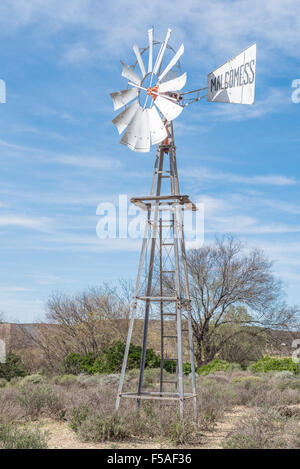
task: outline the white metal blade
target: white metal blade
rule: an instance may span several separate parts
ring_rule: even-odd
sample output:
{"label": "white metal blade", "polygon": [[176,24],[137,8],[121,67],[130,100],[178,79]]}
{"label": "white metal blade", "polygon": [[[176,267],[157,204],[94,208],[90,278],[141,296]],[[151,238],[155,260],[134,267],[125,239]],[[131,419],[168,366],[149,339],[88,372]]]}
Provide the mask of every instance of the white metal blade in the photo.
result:
{"label": "white metal blade", "polygon": [[147,109],[149,121],[150,134],[151,138],[151,142],[153,145],[159,143],[164,140],[167,136],[167,132],[164,124],[161,118],[160,117],[158,112],[154,106],[151,106],[153,107]]}
{"label": "white metal blade", "polygon": [[119,133],[120,134],[124,131],[131,121],[134,115],[138,109],[139,107],[138,100],[135,100],[129,107],[125,109],[116,117],[112,120],[113,124],[116,126]]}
{"label": "white metal blade", "polygon": [[110,93],[111,97],[112,97],[114,105],[114,110],[117,110],[128,103],[132,100],[138,96],[138,90],[135,88],[129,88],[131,89],[122,90],[118,92],[112,93]]}
{"label": "white metal blade", "polygon": [[155,99],[155,101],[154,102],[164,116],[169,122],[179,116],[183,109],[182,107],[175,103],[163,97],[159,96]]}
{"label": "white metal blade", "polygon": [[186,82],[187,78],[187,74],[185,73],[180,76],[168,81],[164,82],[159,85],[159,92],[164,92],[177,91],[181,90],[184,86]]}
{"label": "white metal blade", "polygon": [[153,28],[148,30],[149,48],[148,65],[148,73],[152,72],[153,53]]}
{"label": "white metal blade", "polygon": [[139,106],[135,114],[122,138],[120,142],[121,143],[129,147],[131,150],[139,152],[146,152],[150,151],[150,131],[149,126],[148,113]]}
{"label": "white metal blade", "polygon": [[168,29],[165,40],[158,56],[152,73],[157,74],[162,61],[165,50],[171,33],[171,29]]}
{"label": "white metal blade", "polygon": [[141,80],[137,73],[133,70],[127,65],[121,61],[122,65],[122,76],[124,77],[128,80],[134,82],[135,84],[139,84],[141,81]]}
{"label": "white metal blade", "polygon": [[137,44],[134,44],[133,49],[135,53],[142,75],[143,79],[146,74],[144,64],[140,53],[139,48]]}
{"label": "white metal blade", "polygon": [[182,55],[184,51],[184,45],[182,44],[179,48],[177,52],[171,60],[167,66],[163,71],[158,78],[158,81],[161,81],[162,79],[176,63],[180,58]]}

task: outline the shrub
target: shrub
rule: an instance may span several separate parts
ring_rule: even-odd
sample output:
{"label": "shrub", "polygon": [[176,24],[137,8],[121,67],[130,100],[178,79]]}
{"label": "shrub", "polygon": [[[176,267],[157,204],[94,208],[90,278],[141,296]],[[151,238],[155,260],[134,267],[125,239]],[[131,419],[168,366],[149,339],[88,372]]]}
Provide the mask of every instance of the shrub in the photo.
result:
{"label": "shrub", "polygon": [[54,376],[52,380],[53,384],[69,387],[77,382],[77,377],[72,374],[65,374],[67,375],[59,376]]}
{"label": "shrub", "polygon": [[18,355],[12,354],[8,354],[6,358],[6,362],[4,363],[0,363],[0,378],[4,378],[8,381],[15,377],[23,377],[27,374],[26,373],[24,366],[21,361],[21,359]]}
{"label": "shrub", "polygon": [[227,449],[277,449],[287,447],[286,436],[286,419],[281,417],[277,411],[273,409],[257,409],[249,416],[240,420],[233,431],[229,433],[223,443],[223,447]]}
{"label": "shrub", "polygon": [[7,380],[3,378],[0,378],[0,388],[4,388],[7,384]]}
{"label": "shrub", "polygon": [[48,415],[52,417],[63,417],[63,401],[60,395],[57,394],[50,386],[46,385],[34,385],[24,385],[19,388],[19,393],[17,397],[18,402],[25,410],[27,415],[34,419],[38,418],[42,413],[46,413]]}
{"label": "shrub", "polygon": [[92,441],[96,442],[107,441],[118,441],[123,440],[129,437],[129,432],[122,417],[116,414],[111,415],[97,414],[95,415],[89,415],[85,418],[83,420],[81,424],[78,428],[78,434],[81,440],[86,441]]}
{"label": "shrub", "polygon": [[38,426],[34,428],[30,428],[26,427],[22,428],[18,428],[15,424],[3,423],[0,426],[0,447],[3,449],[46,449],[47,445],[46,434],[41,432]]}
{"label": "shrub", "polygon": [[233,378],[232,381],[234,383],[245,383],[246,387],[252,383],[253,382],[260,383],[258,382],[263,382],[263,380],[261,377],[257,376],[249,375],[251,376],[241,376]]}
{"label": "shrub", "polygon": [[200,375],[207,375],[214,372],[221,371],[231,371],[235,369],[241,369],[239,365],[234,363],[230,363],[224,360],[216,359],[214,359],[214,360],[200,367],[196,372]]}
{"label": "shrub", "polygon": [[79,429],[79,428],[87,417],[89,412],[89,409],[87,405],[83,404],[79,406],[72,409],[70,424],[70,426],[76,433]]}
{"label": "shrub", "polygon": [[250,365],[249,369],[254,372],[259,373],[266,373],[272,371],[289,371],[296,374],[300,371],[299,364],[295,363],[290,357],[280,358],[274,358],[266,356],[259,360],[254,364]]}
{"label": "shrub", "polygon": [[[107,348],[104,352],[99,355],[88,354],[84,355],[72,352],[64,359],[64,369],[67,374],[79,374],[83,372],[90,374],[107,373],[117,373],[121,371],[125,349],[125,344],[119,341]],[[130,344],[127,365],[127,369],[139,368],[140,364],[142,350],[141,346]],[[160,366],[160,357],[151,349],[147,349],[145,367],[148,368],[155,368]]]}
{"label": "shrub", "polygon": [[32,374],[34,375],[29,375],[23,378],[21,382],[20,381],[20,385],[33,384],[40,384],[44,382],[45,380],[46,379],[42,376],[38,374]]}

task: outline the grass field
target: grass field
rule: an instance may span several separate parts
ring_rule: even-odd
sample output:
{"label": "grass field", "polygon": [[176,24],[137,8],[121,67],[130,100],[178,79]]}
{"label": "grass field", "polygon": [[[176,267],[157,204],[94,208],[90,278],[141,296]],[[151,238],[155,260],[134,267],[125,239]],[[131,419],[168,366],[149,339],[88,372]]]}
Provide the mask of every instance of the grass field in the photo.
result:
{"label": "grass field", "polygon": [[[138,414],[133,400],[123,400],[118,414],[114,413],[115,397],[119,375],[66,375],[49,377],[37,374],[21,378],[13,378],[10,383],[0,380],[0,447],[7,448],[181,448],[300,448],[300,376],[284,371],[259,374],[252,374],[248,371],[234,371],[232,372],[216,372],[205,376],[197,377],[199,418],[196,428],[193,422],[191,409],[187,408],[184,425],[180,420],[176,408],[146,401]],[[159,369],[145,370],[145,380],[148,389],[157,389]],[[132,370],[126,374],[126,386],[128,390],[136,390],[139,370]]]}

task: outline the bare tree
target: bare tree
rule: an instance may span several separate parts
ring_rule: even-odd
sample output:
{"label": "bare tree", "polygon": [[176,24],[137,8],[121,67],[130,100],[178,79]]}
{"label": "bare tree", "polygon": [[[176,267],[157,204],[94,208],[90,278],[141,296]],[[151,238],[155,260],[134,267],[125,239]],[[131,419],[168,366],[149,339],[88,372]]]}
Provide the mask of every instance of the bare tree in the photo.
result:
{"label": "bare tree", "polygon": [[198,366],[211,360],[229,345],[227,344],[238,336],[247,333],[257,335],[260,331],[268,329],[279,329],[291,327],[293,321],[298,318],[299,308],[287,306],[283,299],[282,283],[272,275],[272,263],[266,257],[262,251],[256,249],[246,252],[240,241],[232,237],[228,236],[210,245],[189,251],[188,256],[188,264],[190,276],[193,332],[196,344],[195,356]]}
{"label": "bare tree", "polygon": [[31,341],[36,344],[43,353],[47,366],[53,369],[58,369],[66,355],[71,352],[98,354],[109,345],[118,340],[125,341],[130,306],[129,301],[130,282],[122,280],[117,287],[111,287],[106,284],[100,287],[88,289],[73,296],[59,293],[52,294],[47,303],[47,324],[39,324],[33,331],[23,328],[25,336],[30,336]]}

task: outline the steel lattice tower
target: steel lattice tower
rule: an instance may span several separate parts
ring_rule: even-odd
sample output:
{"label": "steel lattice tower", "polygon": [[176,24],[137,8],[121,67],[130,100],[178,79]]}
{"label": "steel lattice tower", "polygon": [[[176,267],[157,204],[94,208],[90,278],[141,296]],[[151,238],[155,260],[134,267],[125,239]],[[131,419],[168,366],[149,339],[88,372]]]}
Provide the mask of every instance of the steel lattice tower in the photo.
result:
{"label": "steel lattice tower", "polygon": [[[194,206],[187,195],[181,195],[179,184],[172,122],[165,122],[168,136],[164,142],[158,145],[150,194],[149,196],[132,198],[131,202],[145,210],[147,214],[135,290],[123,363],[116,402],[116,409],[118,410],[121,398],[136,398],[139,406],[143,399],[179,401],[180,417],[184,416],[184,403],[186,399],[193,399],[195,419],[197,411],[195,371],[189,285],[183,225],[183,209],[196,210]],[[153,309],[159,315],[161,327],[161,357],[160,390],[156,392],[144,390],[143,384],[150,314]],[[138,388],[136,392],[123,392],[123,387],[128,356],[138,306],[141,302],[143,309],[144,328]],[[182,341],[184,333],[188,333],[189,352],[191,365],[192,387],[192,392],[186,393],[184,389]],[[164,378],[164,365],[166,360],[176,360],[176,379],[169,380]],[[176,357],[168,357],[167,352],[171,341],[176,342]],[[165,390],[165,384],[174,384],[174,390],[170,391]],[[168,331],[171,325],[175,326],[175,330],[171,335]],[[187,328],[183,329],[183,318],[186,318]],[[165,185],[167,193],[162,192]],[[143,272],[145,268],[145,276],[143,282]]]}

